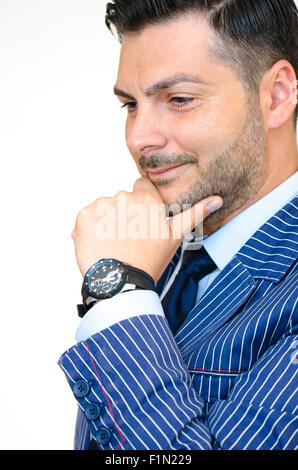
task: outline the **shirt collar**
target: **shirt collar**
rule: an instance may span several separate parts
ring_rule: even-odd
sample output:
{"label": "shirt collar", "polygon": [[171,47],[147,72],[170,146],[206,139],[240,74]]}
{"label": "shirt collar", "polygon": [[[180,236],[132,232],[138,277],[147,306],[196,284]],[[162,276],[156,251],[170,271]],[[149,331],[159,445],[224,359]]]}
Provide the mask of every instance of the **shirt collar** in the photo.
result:
{"label": "shirt collar", "polygon": [[238,215],[209,237],[205,238],[203,243],[206,250],[219,269],[223,270],[226,266],[245,244],[257,231],[267,221],[283,207],[295,197],[297,193],[298,181],[298,171],[296,173],[264,197]]}

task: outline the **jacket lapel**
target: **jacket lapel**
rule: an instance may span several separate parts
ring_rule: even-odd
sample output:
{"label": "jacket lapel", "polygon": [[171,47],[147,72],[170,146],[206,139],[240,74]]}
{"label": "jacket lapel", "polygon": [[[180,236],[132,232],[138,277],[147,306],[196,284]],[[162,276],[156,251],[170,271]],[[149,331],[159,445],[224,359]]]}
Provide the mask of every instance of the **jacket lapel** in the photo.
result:
{"label": "jacket lapel", "polygon": [[175,339],[184,357],[189,354],[198,347],[198,343],[204,342],[235,315],[247,301],[257,288],[257,279],[265,279],[274,283],[278,283],[291,267],[297,258],[298,246],[298,233],[297,229],[298,209],[298,197],[296,197],[267,222],[255,234],[242,248],[215,280],[202,298],[198,302],[176,334]]}
{"label": "jacket lapel", "polygon": [[256,284],[253,278],[236,256],[229,264],[218,276],[205,294],[196,305],[178,331],[175,338],[180,350],[184,357],[189,354],[198,347],[198,342],[203,342],[233,316],[236,312],[247,300],[256,288]]}

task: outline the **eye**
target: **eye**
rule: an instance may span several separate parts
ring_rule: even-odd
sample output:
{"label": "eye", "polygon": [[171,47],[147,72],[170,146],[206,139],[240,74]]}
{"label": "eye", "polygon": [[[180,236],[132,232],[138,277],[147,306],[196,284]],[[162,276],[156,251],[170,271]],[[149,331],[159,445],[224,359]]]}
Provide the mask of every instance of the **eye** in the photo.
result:
{"label": "eye", "polygon": [[121,109],[125,109],[126,108],[129,113],[135,111],[136,107],[137,107],[137,103],[133,101],[131,101],[124,103],[121,107]]}
{"label": "eye", "polygon": [[174,107],[182,108],[188,105],[189,104],[193,103],[195,99],[191,97],[187,97],[175,96],[170,99],[170,103],[174,104],[176,106]]}

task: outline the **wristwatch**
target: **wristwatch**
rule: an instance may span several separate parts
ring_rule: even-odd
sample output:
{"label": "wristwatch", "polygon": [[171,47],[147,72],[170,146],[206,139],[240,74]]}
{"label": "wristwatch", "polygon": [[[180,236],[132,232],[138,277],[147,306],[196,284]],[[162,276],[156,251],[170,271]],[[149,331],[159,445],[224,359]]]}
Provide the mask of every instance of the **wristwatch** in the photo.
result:
{"label": "wristwatch", "polygon": [[79,317],[83,317],[92,306],[98,301],[104,299],[109,299],[125,289],[126,290],[136,289],[136,288],[155,291],[155,283],[151,276],[142,270],[126,264],[114,259],[103,259],[91,266],[84,278],[82,289],[82,293],[83,305],[77,305]]}

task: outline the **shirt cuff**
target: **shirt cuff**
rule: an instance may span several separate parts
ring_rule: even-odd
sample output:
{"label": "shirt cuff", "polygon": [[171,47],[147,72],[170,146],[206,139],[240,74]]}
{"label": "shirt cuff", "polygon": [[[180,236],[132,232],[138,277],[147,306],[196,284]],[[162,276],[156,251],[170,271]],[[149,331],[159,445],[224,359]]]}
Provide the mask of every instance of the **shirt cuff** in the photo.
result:
{"label": "shirt cuff", "polygon": [[164,312],[158,294],[152,291],[146,290],[135,290],[118,294],[110,299],[103,300],[93,306],[86,314],[78,326],[76,333],[76,341],[79,342],[84,341],[95,334],[121,321],[135,316],[146,315],[157,315],[164,316]]}

